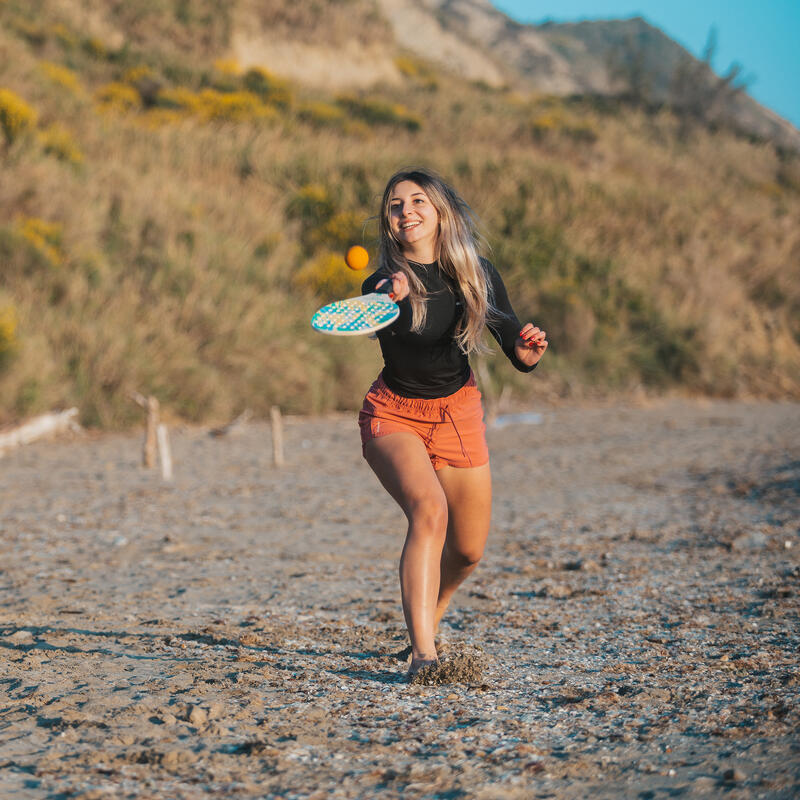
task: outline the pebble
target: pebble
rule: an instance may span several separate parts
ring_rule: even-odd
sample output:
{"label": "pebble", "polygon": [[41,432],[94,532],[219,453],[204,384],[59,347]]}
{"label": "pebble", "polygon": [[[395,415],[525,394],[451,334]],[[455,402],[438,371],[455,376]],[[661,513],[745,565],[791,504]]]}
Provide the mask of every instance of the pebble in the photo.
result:
{"label": "pebble", "polygon": [[725,770],[722,777],[725,783],[740,783],[746,780],[746,775],[739,768],[730,768]]}
{"label": "pebble", "polygon": [[731,542],[731,549],[738,552],[760,550],[765,548],[769,542],[768,536],[761,532],[756,531],[740,535]]}
{"label": "pebble", "polygon": [[699,776],[692,781],[691,788],[692,793],[697,794],[705,794],[718,791],[718,782],[713,778],[706,776]]}

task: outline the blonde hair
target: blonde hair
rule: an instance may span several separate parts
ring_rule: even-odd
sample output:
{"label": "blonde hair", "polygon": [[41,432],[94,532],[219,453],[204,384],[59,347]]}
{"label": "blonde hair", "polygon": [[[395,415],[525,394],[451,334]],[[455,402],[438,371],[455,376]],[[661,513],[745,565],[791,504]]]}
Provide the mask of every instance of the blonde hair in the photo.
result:
{"label": "blonde hair", "polygon": [[438,174],[426,169],[416,168],[398,172],[390,178],[384,191],[380,216],[380,235],[379,268],[388,273],[400,271],[408,277],[410,291],[409,296],[412,312],[412,331],[418,332],[424,327],[427,314],[426,291],[422,282],[410,267],[408,261],[391,229],[390,221],[390,205],[394,187],[404,181],[414,182],[423,190],[438,213],[439,227],[435,253],[442,271],[454,280],[463,297],[465,308],[455,332],[455,338],[459,347],[465,354],[486,349],[481,340],[486,321],[497,314],[491,295],[491,286],[478,254],[478,247],[481,241],[472,212],[464,200]]}

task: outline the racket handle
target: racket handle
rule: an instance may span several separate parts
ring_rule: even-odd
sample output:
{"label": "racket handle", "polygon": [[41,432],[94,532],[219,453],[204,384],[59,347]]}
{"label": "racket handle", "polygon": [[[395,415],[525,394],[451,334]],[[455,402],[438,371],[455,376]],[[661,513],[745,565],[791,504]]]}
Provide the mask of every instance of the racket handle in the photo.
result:
{"label": "racket handle", "polygon": [[378,293],[383,293],[389,295],[390,299],[394,299],[393,292],[393,284],[391,279],[385,279],[385,281],[380,287],[376,287],[375,292]]}

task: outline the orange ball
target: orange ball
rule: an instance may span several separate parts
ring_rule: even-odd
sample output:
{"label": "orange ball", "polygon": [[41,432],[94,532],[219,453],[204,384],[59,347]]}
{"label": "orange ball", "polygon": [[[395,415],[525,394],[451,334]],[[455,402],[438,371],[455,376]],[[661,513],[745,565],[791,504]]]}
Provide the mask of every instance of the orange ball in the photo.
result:
{"label": "orange ball", "polygon": [[369,255],[367,251],[364,247],[357,245],[348,248],[345,259],[347,266],[354,270],[360,270],[366,268],[369,260]]}

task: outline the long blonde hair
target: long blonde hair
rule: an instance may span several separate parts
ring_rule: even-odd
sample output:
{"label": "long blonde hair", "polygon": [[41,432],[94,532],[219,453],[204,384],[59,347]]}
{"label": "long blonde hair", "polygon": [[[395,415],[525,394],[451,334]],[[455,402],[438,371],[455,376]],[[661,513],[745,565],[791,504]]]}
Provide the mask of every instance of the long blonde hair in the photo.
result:
{"label": "long blonde hair", "polygon": [[423,330],[427,314],[426,292],[422,282],[410,267],[408,261],[391,229],[390,221],[390,203],[394,188],[403,181],[413,182],[423,190],[438,213],[439,227],[435,253],[441,269],[454,280],[464,299],[465,311],[455,331],[455,338],[459,347],[465,354],[486,349],[481,338],[487,319],[497,314],[491,294],[491,286],[478,254],[478,247],[481,240],[472,212],[464,200],[438,174],[423,168],[416,168],[397,172],[388,182],[383,195],[380,217],[380,235],[379,268],[388,273],[399,271],[407,275],[409,283],[409,299],[412,311],[412,331]]}

